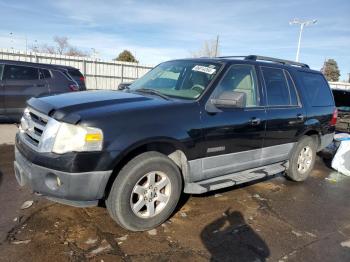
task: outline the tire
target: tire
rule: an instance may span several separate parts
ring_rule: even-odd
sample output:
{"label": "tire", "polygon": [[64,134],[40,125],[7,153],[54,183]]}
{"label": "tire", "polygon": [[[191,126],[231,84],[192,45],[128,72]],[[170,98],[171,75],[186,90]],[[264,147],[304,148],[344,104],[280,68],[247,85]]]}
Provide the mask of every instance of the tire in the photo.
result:
{"label": "tire", "polygon": [[[133,231],[144,231],[155,227],[161,224],[170,217],[177,205],[182,191],[182,178],[179,169],[171,159],[160,153],[152,151],[140,154],[134,158],[125,165],[117,176],[113,184],[109,195],[106,201],[106,206],[110,215],[118,224],[126,229]],[[156,181],[154,183],[149,181]],[[143,207],[139,210],[140,206]]]}
{"label": "tire", "polygon": [[[289,160],[289,166],[286,172],[287,177],[294,181],[298,182],[306,180],[313,168],[315,163],[316,155],[316,146],[315,142],[313,138],[309,136],[303,136],[299,141],[295,147],[291,156]],[[300,163],[298,161],[300,156]],[[308,149],[312,152],[306,150]]]}

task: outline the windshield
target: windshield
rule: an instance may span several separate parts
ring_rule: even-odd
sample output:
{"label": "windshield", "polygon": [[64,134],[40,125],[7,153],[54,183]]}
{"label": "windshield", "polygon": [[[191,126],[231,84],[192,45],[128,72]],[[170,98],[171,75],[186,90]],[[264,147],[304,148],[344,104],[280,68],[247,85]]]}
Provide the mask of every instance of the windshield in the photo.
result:
{"label": "windshield", "polygon": [[333,92],[334,97],[336,106],[340,111],[350,111],[350,91],[342,90],[332,90]]}
{"label": "windshield", "polygon": [[198,98],[216,75],[221,65],[214,63],[207,63],[192,61],[169,61],[171,62],[166,62],[159,65],[129,86],[130,90],[139,91],[143,89],[151,89],[170,97],[173,97],[187,99],[194,99]]}

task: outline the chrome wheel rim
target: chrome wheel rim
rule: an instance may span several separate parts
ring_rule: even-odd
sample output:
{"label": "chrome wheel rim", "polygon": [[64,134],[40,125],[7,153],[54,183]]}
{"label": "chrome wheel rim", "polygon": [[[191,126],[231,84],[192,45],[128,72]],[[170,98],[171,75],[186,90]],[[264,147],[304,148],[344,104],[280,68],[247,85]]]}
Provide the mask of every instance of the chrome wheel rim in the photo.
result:
{"label": "chrome wheel rim", "polygon": [[298,171],[302,174],[306,173],[310,168],[312,163],[313,157],[313,153],[311,147],[307,146],[306,146],[300,151],[297,162]]}
{"label": "chrome wheel rim", "polygon": [[160,213],[166,206],[170,198],[171,192],[171,183],[168,177],[164,172],[158,171],[154,171],[146,174],[140,179],[138,181],[134,187],[131,194],[130,201],[131,208],[135,215],[142,218],[149,218],[154,216]]}

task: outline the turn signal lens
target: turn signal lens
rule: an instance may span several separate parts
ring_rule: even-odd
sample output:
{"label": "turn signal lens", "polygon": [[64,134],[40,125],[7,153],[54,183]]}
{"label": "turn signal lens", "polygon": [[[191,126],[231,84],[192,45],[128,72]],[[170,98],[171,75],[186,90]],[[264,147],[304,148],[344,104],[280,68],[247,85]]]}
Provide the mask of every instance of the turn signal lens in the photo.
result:
{"label": "turn signal lens", "polygon": [[102,135],[101,133],[97,133],[95,134],[86,134],[85,139],[86,142],[92,142],[101,141],[102,139]]}

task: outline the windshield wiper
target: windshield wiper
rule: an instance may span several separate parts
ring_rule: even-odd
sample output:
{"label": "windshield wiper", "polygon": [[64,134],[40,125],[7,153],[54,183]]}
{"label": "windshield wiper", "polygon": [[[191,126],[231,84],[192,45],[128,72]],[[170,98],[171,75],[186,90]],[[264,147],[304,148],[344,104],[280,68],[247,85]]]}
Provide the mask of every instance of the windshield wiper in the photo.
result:
{"label": "windshield wiper", "polygon": [[170,98],[166,95],[156,90],[148,88],[141,88],[139,89],[135,89],[134,91],[142,93],[150,94],[154,94],[159,96],[167,100],[170,100]]}

